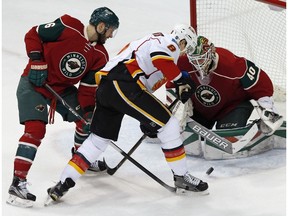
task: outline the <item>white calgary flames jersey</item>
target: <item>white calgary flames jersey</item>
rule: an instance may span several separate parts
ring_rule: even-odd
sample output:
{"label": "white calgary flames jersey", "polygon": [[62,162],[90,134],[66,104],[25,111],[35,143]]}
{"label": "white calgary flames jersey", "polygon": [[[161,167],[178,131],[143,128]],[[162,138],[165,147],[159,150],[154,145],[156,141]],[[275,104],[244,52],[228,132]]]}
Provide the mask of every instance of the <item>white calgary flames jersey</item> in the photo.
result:
{"label": "white calgary flames jersey", "polygon": [[178,45],[175,40],[170,34],[154,33],[146,36],[141,39],[134,41],[130,43],[123,48],[118,55],[111,59],[101,71],[104,72],[109,72],[113,68],[120,62],[124,63],[133,78],[139,78],[140,81],[145,87],[149,92],[153,92],[159,88],[169,80],[172,80],[180,78],[180,71],[176,65],[180,54],[180,50]]}

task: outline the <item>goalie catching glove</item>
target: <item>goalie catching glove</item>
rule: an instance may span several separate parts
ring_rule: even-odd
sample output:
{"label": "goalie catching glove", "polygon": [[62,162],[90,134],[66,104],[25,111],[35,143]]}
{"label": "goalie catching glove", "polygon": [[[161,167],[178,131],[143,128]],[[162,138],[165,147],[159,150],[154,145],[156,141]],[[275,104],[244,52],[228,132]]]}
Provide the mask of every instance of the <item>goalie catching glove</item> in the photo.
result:
{"label": "goalie catching glove", "polygon": [[182,71],[181,74],[182,75],[179,79],[175,80],[174,79],[174,83],[176,88],[176,94],[178,98],[183,104],[186,103],[193,94],[195,92],[196,88],[195,84],[191,78],[188,72],[184,71]]}
{"label": "goalie catching glove", "polygon": [[269,136],[273,134],[282,124],[284,120],[283,116],[279,115],[274,105],[274,100],[270,97],[266,96],[266,97],[259,98],[257,102],[253,100],[251,100],[252,105],[254,106],[259,115],[261,120],[260,123],[260,131],[267,136]]}

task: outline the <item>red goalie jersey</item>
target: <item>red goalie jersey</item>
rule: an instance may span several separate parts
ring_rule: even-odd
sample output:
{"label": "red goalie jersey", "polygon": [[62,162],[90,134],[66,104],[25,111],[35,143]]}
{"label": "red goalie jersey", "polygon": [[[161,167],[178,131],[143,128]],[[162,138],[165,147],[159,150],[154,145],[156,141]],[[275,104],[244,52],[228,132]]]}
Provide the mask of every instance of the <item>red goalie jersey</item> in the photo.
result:
{"label": "red goalie jersey", "polygon": [[[186,55],[179,56],[178,64],[179,70],[189,72],[193,80],[196,84],[197,88],[195,93],[192,97],[193,106],[195,110],[208,120],[218,121],[242,102],[252,99],[258,99],[265,96],[273,96],[273,86],[271,81],[267,74],[252,62],[242,57],[235,56],[233,53],[223,48],[217,47],[216,52],[217,60],[215,61],[216,65],[214,67],[215,69],[211,72],[209,80],[202,80],[198,73],[195,70],[193,66],[189,61]],[[165,86],[169,88],[169,85]]]}
{"label": "red goalie jersey", "polygon": [[[105,65],[108,60],[108,55],[106,50],[103,45],[89,42],[85,28],[85,26],[78,20],[68,15],[64,15],[53,22],[33,27],[25,36],[26,50],[28,55],[32,52],[41,52],[43,59],[48,65],[48,75],[47,82],[53,89],[59,93],[61,93],[67,88],[80,82],[78,96],[79,101],[82,108],[89,106],[94,106],[95,102],[95,95],[96,85],[94,77],[95,72],[96,72]],[[51,99],[52,95],[43,87],[35,87],[35,89],[46,97]],[[26,67],[22,76],[27,76],[29,72],[31,60]]]}

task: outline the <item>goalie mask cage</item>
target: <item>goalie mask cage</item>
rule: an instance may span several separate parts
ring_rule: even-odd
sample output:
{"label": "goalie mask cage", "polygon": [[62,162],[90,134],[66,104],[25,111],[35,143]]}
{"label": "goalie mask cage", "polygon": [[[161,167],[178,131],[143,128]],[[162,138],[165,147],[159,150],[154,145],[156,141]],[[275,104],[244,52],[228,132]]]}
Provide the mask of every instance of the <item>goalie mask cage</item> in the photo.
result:
{"label": "goalie mask cage", "polygon": [[226,48],[238,56],[242,56],[252,61],[266,72],[271,79],[274,85],[274,97],[275,101],[286,101],[286,2],[277,0],[243,0],[239,1],[231,0],[190,0],[190,22],[199,35],[203,35],[213,42],[215,46]]}

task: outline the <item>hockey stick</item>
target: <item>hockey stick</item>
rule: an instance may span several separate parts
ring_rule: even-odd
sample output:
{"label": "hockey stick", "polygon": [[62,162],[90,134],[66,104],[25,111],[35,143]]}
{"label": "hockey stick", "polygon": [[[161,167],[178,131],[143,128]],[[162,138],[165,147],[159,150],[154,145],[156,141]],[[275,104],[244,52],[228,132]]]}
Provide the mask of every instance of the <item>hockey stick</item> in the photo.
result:
{"label": "hockey stick", "polygon": [[192,130],[197,134],[206,139],[218,147],[222,150],[227,153],[232,154],[236,153],[249,143],[257,133],[258,131],[258,127],[256,123],[253,123],[252,127],[248,130],[246,134],[236,142],[231,143],[231,142],[224,138],[218,135],[212,131],[203,126],[197,122],[193,120],[192,121],[188,123]]}
{"label": "hockey stick", "polygon": [[[208,129],[194,120],[190,117],[191,121],[187,123],[193,131],[194,133],[199,135],[204,138],[205,138],[220,149],[225,152],[231,154],[237,153],[239,151],[245,146],[254,138],[258,131],[258,127],[256,123],[254,123],[244,136],[241,138],[236,142],[232,143],[228,140],[220,136],[211,130]],[[172,92],[168,91],[170,96],[167,97],[171,100],[174,100],[171,98],[175,98],[175,97],[172,90]]]}
{"label": "hockey stick", "polygon": [[55,96],[56,96],[56,97],[63,105],[65,107],[80,120],[85,124],[88,125],[91,124],[85,119],[74,109],[56,92],[51,86],[46,83],[44,86]]}
{"label": "hockey stick", "polygon": [[[107,169],[107,173],[110,175],[113,175],[123,164],[127,159],[125,156],[114,168],[110,168],[107,164],[104,158],[104,163]],[[140,138],[136,143],[130,150],[127,154],[130,156],[138,147],[147,136],[148,135],[143,134]],[[174,106],[178,101],[176,98],[168,107],[169,110],[173,108]]]}
{"label": "hockey stick", "polygon": [[127,159],[141,170],[162,186],[171,192],[176,192],[176,188],[174,187],[169,186],[156,176],[144,167],[129,155],[126,153],[118,146],[113,142],[108,143],[117,151],[120,153]]}
{"label": "hockey stick", "polygon": [[[124,157],[114,168],[110,168],[107,164],[105,160],[105,158],[103,158],[103,161],[106,167],[107,171],[107,172],[109,175],[113,175],[123,164],[127,159],[127,157]],[[139,146],[142,142],[147,136],[146,134],[143,134],[140,138],[136,143],[130,150],[130,151],[126,154],[130,156]]]}

